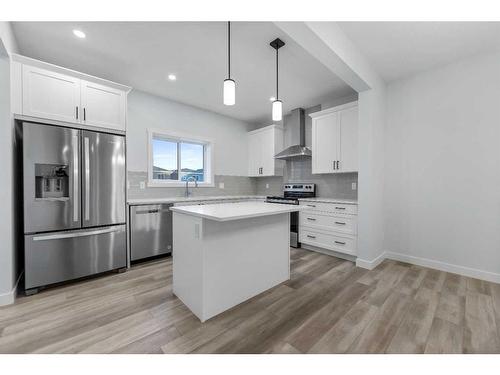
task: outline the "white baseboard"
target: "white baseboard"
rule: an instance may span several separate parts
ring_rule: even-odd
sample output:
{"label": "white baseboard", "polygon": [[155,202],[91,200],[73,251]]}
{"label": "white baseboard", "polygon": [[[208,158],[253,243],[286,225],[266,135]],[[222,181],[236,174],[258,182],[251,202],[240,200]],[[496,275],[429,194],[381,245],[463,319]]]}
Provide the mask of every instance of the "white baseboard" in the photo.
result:
{"label": "white baseboard", "polygon": [[386,259],[404,262],[416,265],[434,269],[446,272],[458,274],[463,276],[475,278],[496,283],[500,283],[500,273],[495,273],[478,269],[462,266],[452,264],[426,258],[417,257],[395,252],[384,252],[379,256],[372,260],[366,260],[358,258],[356,261],[356,266],[370,270],[372,270]]}
{"label": "white baseboard", "polygon": [[400,261],[416,265],[430,268],[442,271],[458,274],[463,276],[475,278],[496,283],[500,283],[500,274],[482,270],[452,264],[430,259],[417,257],[395,252],[385,252],[385,258]]}
{"label": "white baseboard", "polygon": [[376,267],[386,259],[386,253],[384,252],[371,261],[358,258],[356,260],[356,266],[362,268],[370,270],[374,269]]}
{"label": "white baseboard", "polygon": [[15,300],[16,299],[18,286],[21,279],[22,273],[21,274],[18,278],[12,290],[11,291],[6,293],[0,294],[0,306],[9,305],[9,304],[13,304]]}

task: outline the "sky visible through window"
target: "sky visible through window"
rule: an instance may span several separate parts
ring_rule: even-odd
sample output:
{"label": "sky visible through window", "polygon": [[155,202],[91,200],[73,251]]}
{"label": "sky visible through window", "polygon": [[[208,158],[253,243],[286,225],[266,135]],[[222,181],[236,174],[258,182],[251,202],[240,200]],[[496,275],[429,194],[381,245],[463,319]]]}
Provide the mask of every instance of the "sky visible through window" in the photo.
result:
{"label": "sky visible through window", "polygon": [[[153,150],[153,179],[165,179],[178,180],[177,161],[177,142],[170,141],[162,139],[153,138],[152,142]],[[180,143],[180,166],[181,170],[180,176],[180,180],[184,180],[192,176],[196,178],[200,182],[204,180],[204,146],[200,144],[188,143]]]}

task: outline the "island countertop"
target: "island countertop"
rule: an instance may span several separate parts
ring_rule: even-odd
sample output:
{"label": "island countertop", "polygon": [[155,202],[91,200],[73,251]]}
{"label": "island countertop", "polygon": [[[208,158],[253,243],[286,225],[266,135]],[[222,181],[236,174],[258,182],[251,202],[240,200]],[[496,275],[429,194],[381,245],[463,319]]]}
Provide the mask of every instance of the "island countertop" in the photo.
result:
{"label": "island countertop", "polygon": [[241,202],[239,203],[228,203],[188,206],[181,206],[171,207],[170,209],[174,212],[195,216],[217,221],[227,221],[280,214],[299,211],[305,209],[305,207],[297,205],[280,204],[261,202]]}

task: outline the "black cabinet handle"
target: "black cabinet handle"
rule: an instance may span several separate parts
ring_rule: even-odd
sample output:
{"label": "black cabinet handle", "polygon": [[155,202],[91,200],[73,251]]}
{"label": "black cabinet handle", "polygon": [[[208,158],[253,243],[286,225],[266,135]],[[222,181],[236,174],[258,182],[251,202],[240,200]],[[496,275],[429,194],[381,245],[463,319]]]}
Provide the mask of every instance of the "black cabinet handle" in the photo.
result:
{"label": "black cabinet handle", "polygon": [[337,161],[337,170],[339,170],[339,161]]}
{"label": "black cabinet handle", "polygon": [[335,241],[334,241],[336,244],[345,245],[346,243],[345,242]]}
{"label": "black cabinet handle", "polygon": [[79,110],[77,105],[76,107],[76,117],[77,121],[79,117]]}
{"label": "black cabinet handle", "polygon": [[307,235],[308,239],[309,238],[315,239],[316,237],[317,236]]}
{"label": "black cabinet handle", "polygon": [[333,170],[337,169],[335,167],[335,161],[333,161]]}
{"label": "black cabinet handle", "polygon": [[335,222],[335,224],[343,225],[347,225],[346,224],[345,222]]}
{"label": "black cabinet handle", "polygon": [[345,210],[347,208],[343,207],[335,207],[335,209],[341,210]]}
{"label": "black cabinet handle", "polygon": [[84,116],[83,120],[86,121],[86,109],[84,106],[83,111],[83,118]]}
{"label": "black cabinet handle", "polygon": [[307,217],[307,220],[314,221],[316,221],[316,219],[314,218]]}
{"label": "black cabinet handle", "polygon": [[309,207],[316,207],[316,205],[308,204],[306,205]]}

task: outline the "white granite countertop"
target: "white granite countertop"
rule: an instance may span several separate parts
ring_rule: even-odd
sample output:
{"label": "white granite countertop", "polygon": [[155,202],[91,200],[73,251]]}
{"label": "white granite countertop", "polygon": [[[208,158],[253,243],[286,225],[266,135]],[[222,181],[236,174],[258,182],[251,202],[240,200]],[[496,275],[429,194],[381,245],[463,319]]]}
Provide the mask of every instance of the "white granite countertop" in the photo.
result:
{"label": "white granite countertop", "polygon": [[248,195],[244,196],[207,196],[183,197],[177,197],[155,198],[144,198],[128,199],[127,203],[130,205],[159,204],[164,203],[193,202],[201,201],[222,200],[248,199],[265,199],[267,196],[259,196]]}
{"label": "white granite countertop", "polygon": [[321,202],[325,203],[329,203],[348,204],[356,205],[358,204],[357,200],[342,199],[330,198],[326,198],[316,197],[314,198],[299,198],[299,201]]}
{"label": "white granite countertop", "polygon": [[172,212],[185,214],[222,222],[227,221],[266,216],[293,212],[303,210],[304,206],[295,205],[277,204],[261,202],[243,202],[239,203],[226,203],[202,205],[181,206],[171,207]]}

